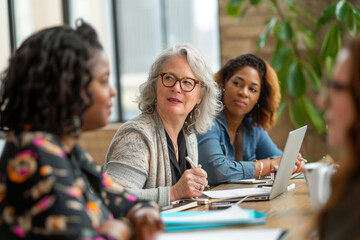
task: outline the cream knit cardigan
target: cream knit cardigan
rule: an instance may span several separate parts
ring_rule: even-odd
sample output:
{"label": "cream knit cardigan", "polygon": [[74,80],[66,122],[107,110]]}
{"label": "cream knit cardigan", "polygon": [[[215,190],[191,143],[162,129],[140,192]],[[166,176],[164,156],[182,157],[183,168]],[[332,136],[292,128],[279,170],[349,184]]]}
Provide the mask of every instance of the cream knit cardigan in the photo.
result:
{"label": "cream knit cardigan", "polygon": [[[114,181],[127,189],[127,191],[143,199],[156,201],[161,206],[170,205],[170,187],[172,183],[170,163],[168,152],[168,146],[163,124],[156,110],[153,114],[142,114],[134,119],[122,124],[114,136],[110,145],[103,168],[103,171],[109,175]],[[188,156],[193,160],[196,165],[198,164],[198,152],[196,136],[195,134],[188,135],[184,133]]]}

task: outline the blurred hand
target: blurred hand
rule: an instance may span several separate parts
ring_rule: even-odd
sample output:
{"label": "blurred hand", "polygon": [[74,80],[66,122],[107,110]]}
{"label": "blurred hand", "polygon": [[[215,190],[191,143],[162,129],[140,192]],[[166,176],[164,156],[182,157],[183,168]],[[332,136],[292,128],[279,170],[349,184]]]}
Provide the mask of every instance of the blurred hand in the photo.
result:
{"label": "blurred hand", "polygon": [[100,227],[98,229],[100,232],[112,237],[113,238],[117,240],[124,240],[130,239],[131,235],[131,231],[128,226],[127,224],[122,221],[115,219],[111,220],[109,220],[102,223]]}
{"label": "blurred hand", "polygon": [[280,163],[281,157],[276,157],[278,158],[271,159],[272,163],[272,165],[271,169],[273,169],[275,167],[279,167]]}
{"label": "blurred hand", "polygon": [[133,239],[136,240],[155,240],[157,236],[159,233],[164,231],[164,226],[160,218],[159,210],[156,209],[151,207],[143,207],[129,213],[128,219],[129,219],[133,226],[135,235]]}
{"label": "blurred hand", "polygon": [[338,163],[334,163],[332,164],[335,170],[338,170],[340,168],[340,164]]}
{"label": "blurred hand", "polygon": [[301,153],[299,153],[296,161],[295,164],[293,171],[293,174],[296,173],[302,172],[303,171],[303,167],[307,161],[307,160],[302,157]]}
{"label": "blurred hand", "polygon": [[173,201],[186,198],[191,198],[198,197],[202,195],[202,192],[208,184],[207,178],[207,174],[201,167],[201,165],[198,165],[197,168],[194,168],[186,170],[183,174],[179,180],[175,185],[171,187],[170,194],[170,201]]}

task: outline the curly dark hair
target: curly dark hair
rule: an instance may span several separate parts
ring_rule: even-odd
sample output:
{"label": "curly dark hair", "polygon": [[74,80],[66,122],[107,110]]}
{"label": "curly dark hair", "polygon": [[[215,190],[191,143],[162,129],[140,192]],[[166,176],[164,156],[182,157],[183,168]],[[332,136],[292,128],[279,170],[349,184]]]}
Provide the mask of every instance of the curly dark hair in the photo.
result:
{"label": "curly dark hair", "polygon": [[[82,125],[85,112],[93,102],[93,98],[88,88],[93,77],[90,68],[87,63],[92,57],[94,50],[102,48],[95,31],[90,25],[79,19],[76,23],[76,30],[66,26],[59,26],[45,29],[32,35],[23,42],[10,60],[9,67],[5,70],[2,85],[2,91],[0,105],[0,129],[19,133],[25,130],[50,132],[59,136],[64,134],[69,135],[73,133]],[[77,123],[73,122],[76,117]]]}
{"label": "curly dark hair", "polygon": [[271,128],[276,122],[276,111],[279,105],[280,99],[281,99],[278,79],[275,70],[267,63],[262,59],[252,54],[245,54],[229,60],[215,75],[215,78],[220,88],[222,88],[229,79],[239,70],[246,66],[249,66],[257,70],[258,73],[261,80],[261,93],[258,102],[258,107],[254,107],[247,115],[252,118],[252,124],[255,125],[260,126],[267,130]]}

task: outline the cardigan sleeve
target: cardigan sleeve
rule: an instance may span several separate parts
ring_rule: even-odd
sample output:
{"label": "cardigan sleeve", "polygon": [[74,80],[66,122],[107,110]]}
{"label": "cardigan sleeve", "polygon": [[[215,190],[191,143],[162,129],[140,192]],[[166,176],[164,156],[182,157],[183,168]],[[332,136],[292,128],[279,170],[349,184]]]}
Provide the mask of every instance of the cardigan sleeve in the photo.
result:
{"label": "cardigan sleeve", "polygon": [[[129,192],[143,199],[155,201],[162,206],[170,204],[170,186],[160,186],[144,189],[149,178],[150,170],[149,172],[150,165],[155,164],[155,160],[158,161],[158,159],[152,159],[151,154],[152,149],[151,142],[145,135],[135,129],[130,130],[119,131],[114,137],[108,151],[106,162],[103,167],[103,171],[107,174],[118,184],[124,187]],[[158,176],[153,176],[151,177],[155,178]]]}

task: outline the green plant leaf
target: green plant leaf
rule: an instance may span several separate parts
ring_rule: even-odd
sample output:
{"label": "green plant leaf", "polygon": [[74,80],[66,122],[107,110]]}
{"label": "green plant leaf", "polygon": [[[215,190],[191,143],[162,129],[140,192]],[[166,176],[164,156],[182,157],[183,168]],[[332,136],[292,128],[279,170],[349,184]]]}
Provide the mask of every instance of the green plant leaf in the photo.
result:
{"label": "green plant leaf", "polygon": [[353,6],[352,7],[352,11],[356,21],[358,25],[360,25],[358,21],[359,19],[360,21],[360,10]]}
{"label": "green plant leaf", "polygon": [[309,100],[307,97],[303,96],[301,99],[302,105],[303,105],[306,112],[306,114],[312,125],[314,126],[318,133],[323,133],[325,128],[325,122],[323,116],[318,110]]}
{"label": "green plant leaf", "polygon": [[311,49],[315,47],[314,46],[316,45],[316,40],[308,35],[304,34],[301,35],[304,43],[306,47]]}
{"label": "green plant leaf", "polygon": [[283,66],[287,58],[290,57],[291,48],[289,46],[285,46],[285,47],[280,48],[278,52],[276,52],[271,60],[271,64],[276,71],[280,70]]}
{"label": "green plant leaf", "polygon": [[349,7],[346,1],[342,0],[340,1],[336,4],[336,8],[335,13],[336,16],[339,21],[342,21],[346,19],[349,13]]}
{"label": "green plant leaf", "polygon": [[292,0],[285,0],[286,4],[289,6],[293,6],[294,5]]}
{"label": "green plant leaf", "polygon": [[311,58],[312,66],[316,73],[319,78],[323,77],[322,76],[322,68],[318,58],[316,54],[309,48],[307,50],[310,57]]}
{"label": "green plant leaf", "polygon": [[322,60],[325,60],[327,56],[330,56],[334,58],[337,54],[339,50],[341,47],[341,40],[339,31],[339,27],[336,22],[334,22],[329,29],[326,34],[324,40],[322,44],[321,49],[320,55]]}
{"label": "green plant leaf", "polygon": [[313,86],[315,90],[319,92],[321,89],[321,82],[318,76],[312,67],[307,63],[303,61],[302,63],[305,68],[307,71],[308,78]]}
{"label": "green plant leaf", "polygon": [[300,97],[304,95],[306,91],[307,86],[305,77],[304,75],[300,64],[299,61],[294,61],[290,66],[287,72],[286,79],[286,88],[290,95],[294,97]]}
{"label": "green plant leaf", "polygon": [[360,26],[360,16],[358,16],[354,14],[355,15],[353,15],[357,26]]}
{"label": "green plant leaf", "polygon": [[249,10],[250,6],[247,6],[241,10],[238,14],[238,18],[242,18],[247,12]]}
{"label": "green plant leaf", "polygon": [[277,110],[276,117],[276,122],[280,122],[279,121],[281,118],[286,107],[286,102],[281,102]]}
{"label": "green plant leaf", "polygon": [[289,51],[288,57],[284,59],[284,62],[282,68],[277,71],[278,79],[279,79],[280,89],[282,98],[284,98],[285,94],[286,87],[287,73],[290,66],[294,61],[294,55],[293,51]]}
{"label": "green plant leaf", "polygon": [[309,11],[302,8],[298,6],[295,7],[297,8],[293,10],[295,11],[302,14],[302,15],[307,17],[307,18],[313,22],[315,22],[315,19],[313,15]]}
{"label": "green plant leaf", "polygon": [[277,20],[275,17],[271,19],[267,25],[265,30],[261,35],[259,38],[257,45],[259,48],[263,48],[264,47],[269,34],[272,29],[273,29],[277,22]]}
{"label": "green plant leaf", "polygon": [[294,104],[291,100],[289,103],[289,110],[290,118],[293,123],[296,127],[297,128],[305,125],[305,118],[306,114],[302,102],[297,99],[294,99]]}
{"label": "green plant leaf", "polygon": [[298,14],[297,13],[297,12],[294,4],[292,0],[285,0],[285,2],[288,6],[292,13]]}
{"label": "green plant leaf", "polygon": [[262,2],[262,0],[250,0],[250,4],[254,6],[255,6]]}
{"label": "green plant leaf", "polygon": [[237,18],[239,14],[241,8],[244,1],[245,0],[231,0],[227,3],[226,8],[226,12],[228,16],[235,18]]}
{"label": "green plant leaf", "polygon": [[275,48],[274,49],[274,53],[276,54],[281,50],[279,49],[283,48],[284,44],[282,40],[278,38],[276,38]]}
{"label": "green plant leaf", "polygon": [[350,13],[348,17],[346,19],[346,26],[348,29],[349,33],[353,36],[355,36],[357,32],[357,27],[355,19],[355,17],[352,11],[350,11]]}
{"label": "green plant leaf", "polygon": [[285,22],[280,25],[276,32],[276,36],[280,39],[285,41],[286,40],[290,40],[292,39],[294,34],[291,25],[287,22]]}
{"label": "green plant leaf", "polygon": [[301,31],[301,35],[305,45],[308,49],[313,49],[316,44],[317,44],[316,41],[314,34],[311,30],[305,27],[301,26],[299,26],[299,30]]}
{"label": "green plant leaf", "polygon": [[334,2],[328,6],[322,13],[320,17],[316,20],[316,23],[317,27],[320,27],[329,22],[332,17],[334,17],[335,13],[335,9],[336,9],[337,2]]}

